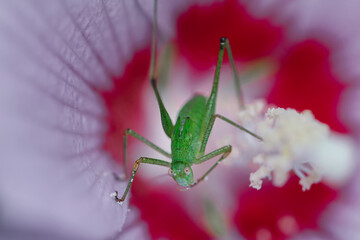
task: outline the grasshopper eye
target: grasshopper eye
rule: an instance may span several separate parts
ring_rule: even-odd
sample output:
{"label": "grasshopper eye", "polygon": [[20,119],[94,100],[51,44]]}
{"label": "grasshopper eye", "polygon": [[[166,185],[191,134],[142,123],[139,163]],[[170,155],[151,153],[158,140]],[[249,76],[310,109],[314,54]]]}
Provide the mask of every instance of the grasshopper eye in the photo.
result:
{"label": "grasshopper eye", "polygon": [[185,174],[188,175],[191,173],[191,169],[189,167],[185,167],[184,170]]}
{"label": "grasshopper eye", "polygon": [[169,175],[172,176],[174,175],[174,170],[170,168],[168,172]]}

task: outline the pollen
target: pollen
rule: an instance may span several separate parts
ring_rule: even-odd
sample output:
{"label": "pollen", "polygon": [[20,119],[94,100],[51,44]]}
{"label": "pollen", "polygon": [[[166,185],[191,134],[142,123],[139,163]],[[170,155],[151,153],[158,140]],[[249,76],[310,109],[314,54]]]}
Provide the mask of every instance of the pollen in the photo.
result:
{"label": "pollen", "polygon": [[251,104],[246,104],[244,107],[238,114],[239,121],[242,123],[246,123],[253,122],[255,118],[258,118],[263,112],[266,105],[266,103],[264,99],[260,99],[255,101]]}
{"label": "pollen", "polygon": [[117,196],[117,192],[112,192],[110,195],[111,198],[115,198]]}

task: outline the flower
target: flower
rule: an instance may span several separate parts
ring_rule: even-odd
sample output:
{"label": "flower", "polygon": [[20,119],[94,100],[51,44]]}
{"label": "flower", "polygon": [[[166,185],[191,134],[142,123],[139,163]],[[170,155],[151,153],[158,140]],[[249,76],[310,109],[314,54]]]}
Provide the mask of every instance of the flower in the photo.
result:
{"label": "flower", "polygon": [[[157,174],[155,168],[141,167],[134,183],[131,197],[120,207],[109,195],[115,190],[122,191],[126,184],[113,177],[113,172],[123,172],[121,142],[123,128],[130,127],[157,143],[162,143],[158,114],[156,103],[146,79],[146,75],[151,37],[151,17],[152,1],[62,1],[48,2],[39,0],[30,2],[2,2],[0,10],[0,112],[1,151],[0,170],[0,225],[2,238],[23,239],[63,239],[180,238],[240,238],[257,239],[270,236],[276,239],[333,236],[340,239],[344,232],[350,232],[349,239],[358,237],[356,226],[346,224],[357,220],[357,211],[349,211],[359,197],[355,186],[358,180],[354,176],[352,185],[345,181],[339,187],[322,180],[303,193],[292,176],[282,188],[276,188],[266,182],[258,192],[248,188],[249,169],[236,167],[217,167],[207,182],[185,192],[178,192],[173,185],[158,182],[154,177],[148,178],[149,172]],[[344,114],[344,119],[339,116],[343,96],[350,82],[358,76],[355,58],[358,41],[350,33],[358,29],[347,23],[356,22],[357,12],[351,14],[345,10],[356,9],[356,1],[350,1],[340,5],[329,0],[321,2],[249,1],[242,2],[233,0],[225,2],[159,1],[159,43],[160,47],[170,39],[176,65],[171,71],[170,89],[161,93],[172,116],[182,101],[196,89],[208,89],[213,74],[212,67],[216,59],[218,37],[228,34],[239,70],[250,69],[257,61],[272,63],[263,79],[252,79],[245,87],[245,99],[250,102],[264,96],[267,102],[284,108],[291,107],[299,111],[310,109],[316,119],[329,125],[332,130],[347,134],[355,132],[358,123],[354,115]],[[129,159],[153,153],[129,140]],[[212,137],[235,132],[216,125]],[[198,26],[199,21],[204,21],[200,26],[207,31],[185,32],[192,26]],[[330,141],[317,153],[320,157],[328,147],[340,142]],[[222,73],[221,83],[226,85],[227,68],[225,63]],[[232,32],[236,18],[240,18],[237,30]],[[339,25],[334,16],[346,16]],[[219,101],[218,110],[226,108],[227,104]],[[220,24],[219,28],[209,27],[209,23]],[[353,94],[347,100],[350,104],[357,95]],[[238,149],[242,157],[243,146],[239,144]],[[321,98],[316,98],[320,93],[327,93]],[[256,106],[253,114],[259,114]],[[344,36],[338,43],[338,36]]]}

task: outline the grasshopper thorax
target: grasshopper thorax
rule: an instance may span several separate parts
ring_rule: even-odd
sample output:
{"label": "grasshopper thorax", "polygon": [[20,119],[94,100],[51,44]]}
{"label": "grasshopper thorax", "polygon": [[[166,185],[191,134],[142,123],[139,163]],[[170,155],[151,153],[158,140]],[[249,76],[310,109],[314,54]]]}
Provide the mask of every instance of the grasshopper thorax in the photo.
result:
{"label": "grasshopper thorax", "polygon": [[176,163],[172,163],[171,167],[169,170],[169,175],[181,186],[185,187],[189,187],[193,184],[194,180],[193,179],[193,172],[190,165],[188,163],[180,162],[174,162]]}

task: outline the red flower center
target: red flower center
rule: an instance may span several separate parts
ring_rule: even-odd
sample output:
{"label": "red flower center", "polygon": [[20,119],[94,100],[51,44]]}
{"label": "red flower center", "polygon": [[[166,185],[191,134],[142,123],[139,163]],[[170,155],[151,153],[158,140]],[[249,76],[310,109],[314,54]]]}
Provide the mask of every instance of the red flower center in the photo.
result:
{"label": "red flower center", "polygon": [[[124,72],[121,77],[112,77],[113,87],[109,90],[97,90],[100,95],[103,98],[107,112],[106,118],[105,119],[109,130],[107,130],[103,147],[105,151],[109,152],[114,160],[118,161],[122,161],[123,137],[123,133],[127,128],[131,128],[137,131],[143,130],[142,124],[143,122],[143,112],[141,102],[143,89],[148,83],[147,79],[150,61],[150,48],[145,49],[137,52],[133,57],[132,61],[127,64]],[[130,144],[133,139],[129,138]],[[131,143],[129,147],[131,152]]]}
{"label": "red flower center", "polygon": [[177,23],[177,37],[176,41],[181,55],[185,56],[194,68],[201,70],[205,70],[211,68],[215,65],[219,48],[218,44],[221,37],[227,37],[230,42],[234,57],[237,60],[249,61],[269,55],[279,44],[282,39],[282,29],[274,25],[266,19],[258,19],[251,16],[240,2],[236,0],[228,0],[219,2],[206,6],[193,6],[180,16]]}
{"label": "red flower center", "polygon": [[312,40],[306,40],[291,47],[280,61],[280,68],[275,77],[276,80],[273,87],[268,96],[268,101],[280,107],[289,107],[294,108],[299,111],[310,109],[318,120],[327,124],[335,131],[344,133],[348,131],[339,118],[338,108],[341,96],[346,86],[338,80],[332,72],[330,60],[330,50],[318,41]]}
{"label": "red flower center", "polygon": [[258,240],[262,239],[267,240],[280,240],[288,238],[302,230],[310,228],[314,229],[319,227],[318,219],[329,203],[336,199],[337,192],[321,183],[313,185],[309,191],[303,192],[299,185],[297,177],[293,176],[284,187],[280,188],[272,186],[269,182],[262,187],[259,191],[252,189],[247,189],[239,194],[238,199],[239,204],[235,216],[235,223],[239,231],[249,240]]}

